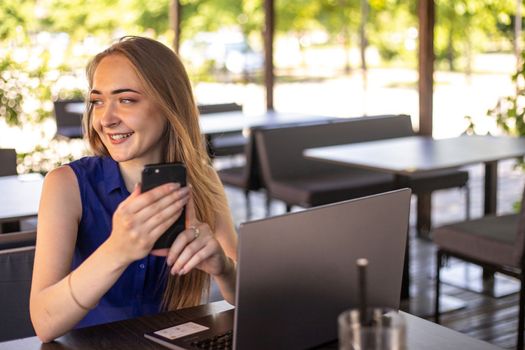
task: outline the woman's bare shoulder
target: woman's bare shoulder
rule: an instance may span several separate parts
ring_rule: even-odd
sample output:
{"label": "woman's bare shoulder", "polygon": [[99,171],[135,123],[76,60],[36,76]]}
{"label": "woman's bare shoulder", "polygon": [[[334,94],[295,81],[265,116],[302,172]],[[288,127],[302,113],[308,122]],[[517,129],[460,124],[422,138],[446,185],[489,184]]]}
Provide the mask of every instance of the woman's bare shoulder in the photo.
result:
{"label": "woman's bare shoulder", "polygon": [[42,198],[41,202],[45,202],[49,204],[53,203],[60,204],[63,209],[68,211],[73,210],[78,215],[80,215],[81,207],[80,192],[76,176],[72,168],[66,165],[57,168],[49,172],[44,179],[44,185],[42,193]]}
{"label": "woman's bare shoulder", "polygon": [[44,180],[49,182],[64,181],[70,182],[72,181],[76,182],[76,178],[75,174],[73,170],[70,166],[66,165],[62,165],[62,166],[56,168],[47,173],[47,174]]}

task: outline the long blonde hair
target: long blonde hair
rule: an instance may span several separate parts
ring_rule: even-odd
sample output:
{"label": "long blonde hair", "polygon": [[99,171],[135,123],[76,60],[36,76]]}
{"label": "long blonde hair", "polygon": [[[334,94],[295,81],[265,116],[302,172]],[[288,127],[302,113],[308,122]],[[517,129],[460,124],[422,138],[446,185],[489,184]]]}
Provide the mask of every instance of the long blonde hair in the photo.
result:
{"label": "long blonde hair", "polygon": [[[166,46],[154,40],[142,37],[127,36],[94,57],[87,67],[86,71],[90,90],[93,86],[93,79],[96,68],[103,58],[112,55],[122,55],[130,61],[144,88],[146,93],[159,108],[168,121],[167,127],[160,141],[163,145],[164,162],[182,162],[186,165],[188,181],[192,186],[192,196],[195,204],[197,219],[209,224],[214,231],[216,217],[223,202],[220,198],[221,190],[217,181],[213,181],[211,174],[210,161],[200,130],[198,119],[199,117],[190,82],[184,66],[176,54]],[[169,274],[163,300],[163,307],[169,310],[198,305],[209,292],[209,275],[195,268],[191,273],[176,278]],[[84,118],[84,128],[87,139],[95,155],[109,157],[109,153],[91,124],[91,108],[88,104]]]}

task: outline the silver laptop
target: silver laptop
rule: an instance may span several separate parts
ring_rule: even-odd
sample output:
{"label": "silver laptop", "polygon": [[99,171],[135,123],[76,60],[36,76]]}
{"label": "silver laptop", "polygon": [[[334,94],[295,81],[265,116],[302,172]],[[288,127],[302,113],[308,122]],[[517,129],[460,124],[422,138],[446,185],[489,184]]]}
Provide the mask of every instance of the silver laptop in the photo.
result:
{"label": "silver laptop", "polygon": [[372,196],[337,203],[241,224],[239,232],[239,254],[236,297],[236,309],[195,320],[163,330],[145,334],[146,337],[173,349],[195,349],[214,336],[223,344],[229,345],[232,337],[234,349],[300,349],[309,348],[337,339],[337,316],[346,309],[357,306],[357,271],[355,263],[358,258],[369,259],[367,298],[370,305],[399,308],[401,284],[409,215],[410,189],[403,189]]}

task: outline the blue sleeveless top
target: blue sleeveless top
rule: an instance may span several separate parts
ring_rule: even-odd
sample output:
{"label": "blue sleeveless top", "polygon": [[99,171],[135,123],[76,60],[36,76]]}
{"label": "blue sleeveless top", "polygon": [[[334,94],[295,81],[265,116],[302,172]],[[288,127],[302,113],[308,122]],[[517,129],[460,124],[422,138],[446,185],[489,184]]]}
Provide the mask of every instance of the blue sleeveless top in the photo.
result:
{"label": "blue sleeveless top", "polygon": [[[118,205],[131,194],[126,188],[117,163],[109,157],[86,157],[68,164],[76,175],[79,185],[82,207],[82,215],[78,230],[78,235],[72,265],[72,270],[76,268],[94,252],[110,235],[112,228],[112,217]],[[77,328],[126,319],[159,312],[168,270],[165,261],[165,257],[148,256],[130,264],[116,282],[100,300],[98,305],[92,310],[77,324]]]}

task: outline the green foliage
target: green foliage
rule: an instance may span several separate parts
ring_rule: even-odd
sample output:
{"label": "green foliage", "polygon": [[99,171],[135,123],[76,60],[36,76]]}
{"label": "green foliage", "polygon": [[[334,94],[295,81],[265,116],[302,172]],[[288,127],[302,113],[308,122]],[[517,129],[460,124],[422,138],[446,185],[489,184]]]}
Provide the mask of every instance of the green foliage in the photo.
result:
{"label": "green foliage", "polygon": [[[525,53],[523,53],[520,66],[512,77],[512,79],[516,87],[514,95],[500,98],[495,107],[491,109],[487,112],[488,116],[495,118],[498,126],[504,133],[512,136],[525,137]],[[525,162],[523,157],[517,159],[517,166],[525,170]],[[518,207],[521,203],[517,203]]]}
{"label": "green foliage", "polygon": [[18,77],[19,70],[15,69],[16,63],[8,56],[3,59],[0,63],[0,88],[0,118],[4,118],[8,125],[16,125],[18,122],[18,116],[22,111],[23,93],[22,95],[23,87]]}
{"label": "green foliage", "polygon": [[515,7],[515,0],[436,0],[435,46],[436,60],[438,64],[446,62],[450,70],[457,70],[457,58],[462,55],[467,56],[467,62],[474,51],[482,51],[491,49],[486,45],[500,39],[504,39],[511,43],[513,39],[513,34],[500,31],[498,25],[501,21],[506,22],[514,15]]}
{"label": "green foliage", "polygon": [[507,134],[514,136],[525,136],[525,53],[522,57],[521,64],[519,68],[512,78],[516,88],[514,95],[500,98],[495,107],[491,109],[487,112],[489,116],[496,118],[497,125]]}
{"label": "green foliage", "polygon": [[56,80],[56,74],[50,74],[46,55],[43,55],[40,64],[35,67],[30,67],[28,62],[17,62],[8,55],[0,59],[0,118],[4,118],[7,124],[13,126],[17,125],[19,126],[25,123],[40,123],[46,118],[50,116],[52,107],[50,103],[52,100],[50,87]]}
{"label": "green foliage", "polygon": [[5,40],[9,38],[24,36],[27,30],[31,31],[33,28],[32,23],[34,23],[33,12],[34,14],[34,2],[14,0],[2,0],[0,3],[0,40]]}
{"label": "green foliage", "polygon": [[368,32],[369,42],[373,46],[377,47],[382,58],[387,62],[395,60],[414,66],[416,63],[417,44],[414,29],[417,28],[417,14],[413,13],[412,2],[393,0],[370,0],[370,8]]}
{"label": "green foliage", "polygon": [[249,22],[249,18],[243,17],[243,0],[216,0],[212,1],[206,0],[180,0],[182,8],[182,20],[181,25],[183,38],[190,38],[200,32],[209,32],[216,31],[222,27],[235,26],[237,25],[242,27]]}

